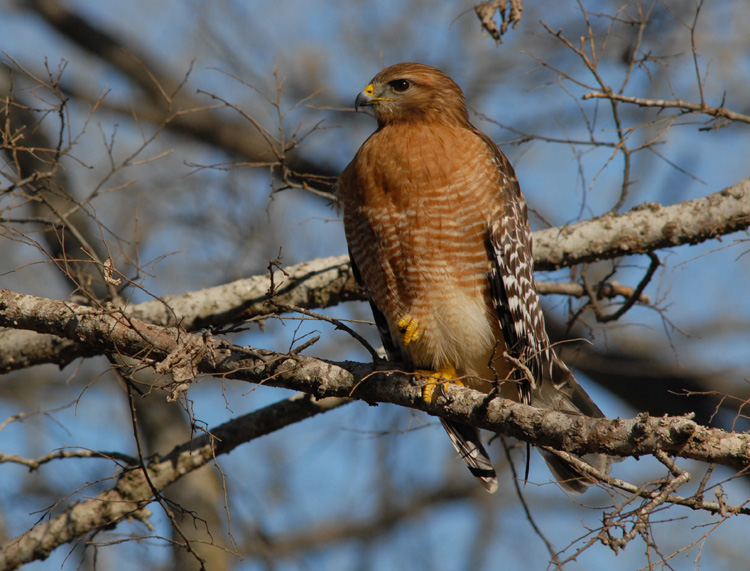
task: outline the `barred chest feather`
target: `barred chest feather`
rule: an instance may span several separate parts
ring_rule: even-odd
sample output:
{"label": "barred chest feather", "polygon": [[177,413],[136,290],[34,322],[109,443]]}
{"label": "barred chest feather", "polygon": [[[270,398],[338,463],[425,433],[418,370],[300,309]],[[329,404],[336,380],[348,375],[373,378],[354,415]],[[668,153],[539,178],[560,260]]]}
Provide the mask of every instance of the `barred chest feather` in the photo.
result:
{"label": "barred chest feather", "polygon": [[[494,157],[482,140],[467,129],[455,129],[450,138],[434,136],[429,129],[417,129],[413,126],[402,134],[382,131],[374,134],[363,146],[358,157],[357,195],[341,197],[347,236],[353,258],[359,267],[370,295],[386,317],[394,340],[403,339],[395,322],[407,313],[417,318],[422,329],[420,339],[403,348],[403,355],[416,367],[436,370],[447,364],[453,365],[459,374],[492,379],[496,373],[488,366],[494,353],[502,352],[504,345],[490,297],[488,278],[491,265],[487,239],[492,221],[500,215],[496,198],[487,188],[498,188],[497,168],[491,168]],[[450,151],[459,138],[461,147],[472,149],[466,162]],[[380,143],[395,136],[403,143],[397,149]]]}

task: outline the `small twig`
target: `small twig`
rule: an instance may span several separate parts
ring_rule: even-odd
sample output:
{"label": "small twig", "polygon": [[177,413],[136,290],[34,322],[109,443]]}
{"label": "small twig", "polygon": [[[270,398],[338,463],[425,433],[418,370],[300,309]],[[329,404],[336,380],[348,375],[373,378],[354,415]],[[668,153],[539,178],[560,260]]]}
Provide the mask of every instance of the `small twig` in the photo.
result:
{"label": "small twig", "polygon": [[637,302],[641,302],[643,291],[650,282],[659,266],[661,265],[659,258],[652,251],[645,254],[650,258],[651,262],[644,276],[630,296],[628,296],[623,304],[618,310],[611,314],[606,314],[596,301],[604,296],[600,293],[603,288],[596,288],[591,285],[585,275],[583,275],[583,281],[584,287],[589,297],[589,305],[593,310],[598,322],[603,323],[617,320],[629,310]]}
{"label": "small twig", "polygon": [[[132,383],[126,382],[128,401],[130,406],[131,422],[138,455],[138,464],[146,482],[151,490],[152,496],[159,504],[170,521],[173,529],[182,538],[183,542],[180,546],[185,548],[197,561],[200,565],[200,569],[204,571],[206,562],[204,558],[192,548],[192,542],[184,533],[178,523],[173,511],[168,504],[168,500],[162,495],[160,489],[152,482],[150,471],[145,459],[141,445],[137,422],[136,408],[132,388]],[[115,374],[122,377],[121,372],[117,368],[113,368]]]}
{"label": "small twig", "polygon": [[16,463],[27,467],[31,470],[35,470],[45,464],[54,460],[73,458],[96,458],[110,460],[131,466],[137,464],[137,459],[119,452],[100,451],[85,449],[68,450],[63,448],[34,459],[25,458],[15,455],[9,455],[0,453],[0,463]]}
{"label": "small twig", "polygon": [[553,545],[540,529],[537,525],[523,494],[521,488],[513,460],[510,454],[510,448],[505,436],[500,434],[506,458],[512,473],[512,479],[516,494],[521,504],[527,519],[532,528],[538,537],[544,542],[550,556],[552,563],[559,567],[561,564],[557,553]]}
{"label": "small twig", "polygon": [[650,282],[661,263],[657,255],[652,252],[648,252],[647,255],[651,261],[651,263],[646,273],[634,291],[632,296],[628,298],[622,306],[613,314],[605,319],[604,322],[618,319],[634,305],[640,298],[645,288]]}
{"label": "small twig", "polygon": [[[650,306],[651,300],[650,296],[642,294],[639,296],[635,296],[635,288],[623,285],[617,281],[611,280],[598,283],[592,288],[598,299],[604,298],[613,299],[617,297],[630,298],[636,297],[636,302]],[[581,284],[573,282],[543,282],[537,281],[536,283],[538,292],[542,295],[565,295],[578,298],[584,297],[588,295],[586,288]]]}
{"label": "small twig", "polygon": [[[621,490],[635,497],[640,497],[651,500],[654,496],[654,491],[648,489],[644,486],[638,487],[623,480],[612,477],[599,471],[573,454],[547,447],[539,447],[544,450],[552,453],[571,464],[578,470],[605,484]],[[693,510],[704,510],[712,514],[721,512],[722,507],[719,502],[704,501],[701,494],[687,497],[676,495],[671,493],[665,498],[663,503],[667,503],[685,506]],[[750,515],[750,507],[742,505],[738,506],[727,506],[725,511],[737,514]],[[686,482],[690,478],[689,473],[688,475]]]}
{"label": "small twig", "polygon": [[630,530],[619,537],[613,537],[608,528],[603,529],[599,536],[603,543],[610,546],[616,553],[618,549],[623,548],[638,535],[644,533],[649,525],[649,518],[656,508],[668,502],[671,493],[690,480],[690,473],[683,471],[663,452],[658,452],[653,455],[667,466],[675,477],[669,480],[657,494],[653,492],[650,501],[634,511],[635,522]]}
{"label": "small twig", "polygon": [[362,344],[376,362],[382,360],[375,349],[370,345],[368,341],[355,331],[337,319],[321,314],[316,313],[298,306],[282,303],[270,297],[269,302],[278,308],[288,311],[296,312],[334,325],[337,330],[342,330],[348,333],[354,338]]}
{"label": "small twig", "polygon": [[750,123],[750,116],[729,110],[722,106],[718,107],[713,107],[702,103],[700,104],[687,102],[680,99],[671,100],[651,99],[627,96],[611,92],[591,92],[583,95],[583,99],[589,99],[596,98],[613,100],[636,105],[643,107],[657,107],[663,109],[673,108],[678,109],[686,113],[697,113],[709,115],[718,118],[723,118],[746,123]]}
{"label": "small twig", "polygon": [[290,355],[296,356],[319,341],[320,339],[320,335],[314,337],[306,342],[296,347],[290,351]]}

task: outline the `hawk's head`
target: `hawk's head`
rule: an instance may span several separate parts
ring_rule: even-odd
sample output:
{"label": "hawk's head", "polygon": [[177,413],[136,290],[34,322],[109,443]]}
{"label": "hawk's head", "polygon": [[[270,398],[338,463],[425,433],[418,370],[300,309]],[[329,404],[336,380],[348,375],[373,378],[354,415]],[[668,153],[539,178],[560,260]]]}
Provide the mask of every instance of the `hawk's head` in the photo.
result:
{"label": "hawk's head", "polygon": [[440,70],[420,63],[405,62],[388,67],[376,75],[365,89],[359,93],[355,101],[355,109],[362,107],[371,107],[380,127],[402,121],[433,121],[464,125],[469,122],[462,92],[458,85]]}

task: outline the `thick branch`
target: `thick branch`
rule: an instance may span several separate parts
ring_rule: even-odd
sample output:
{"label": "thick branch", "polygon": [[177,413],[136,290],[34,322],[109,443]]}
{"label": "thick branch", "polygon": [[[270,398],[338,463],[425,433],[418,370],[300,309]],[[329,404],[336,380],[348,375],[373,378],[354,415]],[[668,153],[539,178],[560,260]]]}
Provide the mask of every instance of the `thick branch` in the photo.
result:
{"label": "thick branch", "polygon": [[[730,187],[703,198],[664,207],[654,204],[638,207],[623,215],[608,215],[569,226],[534,232],[534,256],[537,269],[543,270],[686,244],[693,244],[747,228],[750,223],[750,179],[746,179]],[[266,302],[266,295],[271,285],[270,274],[236,281],[224,285],[125,307],[127,313],[145,322],[162,325],[179,324],[188,331],[212,326],[219,327],[273,311]],[[350,300],[363,299],[363,295],[350,276],[348,255],[314,260],[285,269],[285,275],[276,271],[277,295],[280,302],[308,309],[326,307]],[[49,337],[40,339],[37,334],[17,331],[0,331],[0,342],[5,350],[0,353],[0,372],[7,372],[42,363],[56,363],[63,366],[80,356],[89,356],[96,353],[93,347],[71,341],[60,341]]]}
{"label": "thick branch", "polygon": [[596,419],[540,409],[458,387],[451,387],[449,400],[427,404],[406,375],[374,365],[347,362],[335,363],[297,355],[287,355],[233,346],[206,336],[198,336],[173,328],[158,327],[125,317],[119,310],[102,311],[78,305],[0,290],[0,326],[12,325],[72,338],[97,349],[141,359],[175,379],[163,388],[177,392],[185,389],[196,374],[211,374],[302,391],[321,400],[299,395],[223,425],[209,434],[177,448],[164,459],[153,459],[148,466],[148,480],[139,466],[122,473],[114,487],[94,499],[77,502],[61,514],[30,530],[0,551],[0,567],[10,569],[35,559],[45,559],[55,547],[98,529],[139,514],[153,499],[153,491],[161,492],[174,481],[249,440],[348,402],[350,396],[371,403],[385,402],[416,409],[514,437],[539,446],[546,446],[577,454],[600,452],[622,457],[662,453],[745,469],[750,466],[750,435],[703,427],[686,417],[653,417],[643,414],[632,420]]}
{"label": "thick branch", "polygon": [[[128,313],[136,318],[159,325],[179,325],[188,331],[211,327],[220,327],[274,312],[277,308],[268,302],[268,294],[272,284],[271,274],[267,273],[217,286],[127,307]],[[349,256],[336,256],[308,261],[273,273],[274,297],[280,303],[309,309],[333,306],[346,301],[365,299],[362,291],[356,284],[351,274]]]}
{"label": "thick branch", "polygon": [[84,535],[112,525],[128,517],[148,517],[142,510],[154,499],[153,490],[160,492],[186,474],[212,462],[214,458],[229,452],[239,445],[289,425],[346,403],[347,399],[325,399],[317,401],[306,395],[298,395],[231,421],[214,429],[210,433],[177,447],[165,457],[158,457],[148,462],[148,481],[142,467],[134,467],[123,472],[114,487],[94,498],[77,502],[67,507],[63,513],[39,524],[0,549],[0,569],[13,569],[32,561],[46,559],[54,549]]}
{"label": "thick branch", "polygon": [[633,254],[639,254],[687,244],[695,244],[724,235],[747,229],[750,224],[750,179],[745,179],[737,184],[703,198],[687,201],[666,207],[653,203],[646,203],[620,215],[609,214],[573,225],[534,232],[534,254],[536,269],[545,270]]}
{"label": "thick branch", "polygon": [[[420,392],[404,374],[389,374],[376,365],[347,362],[335,363],[297,355],[285,355],[263,350],[249,351],[212,338],[145,324],[125,317],[117,310],[106,313],[92,308],[0,290],[0,326],[12,325],[72,338],[114,354],[123,354],[140,359],[166,373],[172,373],[178,386],[171,386],[171,390],[179,390],[197,374],[217,375],[301,391],[319,397],[352,397],[371,403],[385,402],[416,409],[518,438],[535,445],[544,445],[578,454],[601,452],[618,456],[635,456],[663,451],[673,455],[745,469],[750,466],[750,435],[733,433],[701,426],[686,417],[652,418],[644,414],[633,420],[595,419],[539,409],[498,398],[485,402],[488,396],[468,389],[454,389],[449,403],[425,403]],[[375,375],[377,382],[368,381]]]}
{"label": "thick branch", "polygon": [[[144,303],[124,306],[128,315],[148,323],[166,326],[180,324],[181,328],[190,331],[211,327],[218,328],[277,311],[275,307],[267,302],[267,294],[271,285],[270,273],[239,280],[226,284]],[[281,303],[305,308],[328,307],[347,301],[365,298],[351,276],[348,255],[317,259],[287,268],[283,272],[274,272],[275,299]],[[9,329],[0,332],[0,373],[23,369],[40,363],[54,363],[62,367],[79,357],[86,357],[98,354],[94,347],[49,335],[41,335],[31,331]]]}

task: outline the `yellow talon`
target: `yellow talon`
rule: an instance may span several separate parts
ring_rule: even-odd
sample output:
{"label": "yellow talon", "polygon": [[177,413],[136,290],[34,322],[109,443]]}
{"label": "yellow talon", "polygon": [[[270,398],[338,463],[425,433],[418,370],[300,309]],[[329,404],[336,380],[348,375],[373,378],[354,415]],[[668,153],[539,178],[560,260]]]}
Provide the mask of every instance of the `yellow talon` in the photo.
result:
{"label": "yellow talon", "polygon": [[419,323],[417,319],[408,313],[398,321],[397,324],[399,330],[403,332],[403,345],[406,346],[420,338],[422,333],[419,328]]}
{"label": "yellow talon", "polygon": [[[419,379],[424,379],[427,381],[422,390],[422,397],[425,402],[433,403],[439,394],[445,394],[450,384],[456,384],[460,386],[466,386],[463,382],[456,378],[457,374],[455,368],[451,365],[446,365],[437,371],[423,370],[415,370],[415,376]],[[437,388],[441,389],[436,393]]]}

